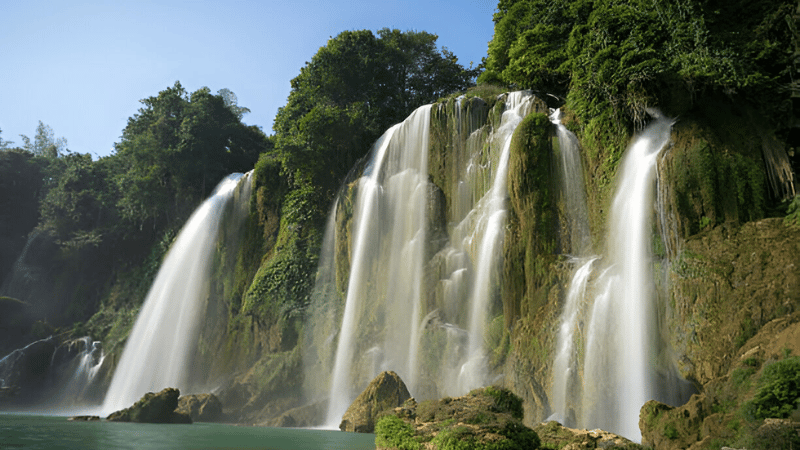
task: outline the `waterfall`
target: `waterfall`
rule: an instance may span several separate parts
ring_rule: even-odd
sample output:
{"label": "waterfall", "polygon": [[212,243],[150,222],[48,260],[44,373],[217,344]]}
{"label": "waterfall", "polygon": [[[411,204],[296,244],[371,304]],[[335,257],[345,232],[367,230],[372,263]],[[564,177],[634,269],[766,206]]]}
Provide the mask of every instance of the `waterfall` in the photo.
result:
{"label": "waterfall", "polygon": [[551,403],[554,413],[550,419],[559,421],[566,426],[575,426],[576,417],[570,397],[574,392],[576,386],[580,384],[578,349],[576,342],[580,329],[581,313],[584,306],[587,285],[592,272],[593,263],[599,258],[593,257],[580,262],[579,268],[575,272],[569,286],[557,334],[556,353],[553,363],[552,375],[553,377]]}
{"label": "waterfall", "polygon": [[105,356],[101,342],[92,340],[89,335],[66,343],[56,349],[51,359],[51,370],[55,371],[55,376],[60,378],[56,393],[51,400],[50,410],[56,410],[73,411],[77,408],[79,410],[102,399],[97,397],[103,393],[99,391],[96,376],[103,364]]}
{"label": "waterfall", "polygon": [[[363,331],[359,325],[365,318],[367,322],[374,306],[382,306],[383,324],[372,324],[384,330],[384,355],[392,360],[393,369],[400,374],[409,386],[413,387],[417,346],[416,331],[420,317],[421,285],[425,239],[425,218],[427,182],[428,132],[430,117],[430,104],[417,109],[403,122],[392,127],[380,138],[373,148],[373,156],[364,174],[358,181],[358,192],[354,207],[353,220],[351,265],[346,300],[332,374],[327,426],[337,427],[342,416],[354,397],[351,390],[355,383],[351,374],[355,352],[359,350],[371,352],[372,372],[375,367],[373,344],[366,349],[363,342],[356,342],[359,333]],[[385,299],[381,305],[377,304],[380,298]]]}
{"label": "waterfall", "polygon": [[212,195],[196,209],[180,232],[168,253],[142,306],[115,371],[104,401],[102,411],[108,413],[130,406],[144,394],[174,386],[185,392],[189,387],[191,373],[201,368],[191,367],[198,336],[198,327],[204,314],[207,301],[209,272],[221,221],[228,207],[237,199],[234,215],[245,213],[250,198],[251,178],[249,174],[231,174],[219,184]]}
{"label": "waterfall", "polygon": [[562,229],[576,255],[577,268],[568,288],[556,338],[556,351],[553,363],[550,399],[554,413],[551,417],[568,425],[586,428],[601,428],[635,440],[641,440],[638,424],[640,407],[650,398],[673,403],[677,395],[666,385],[675,374],[658,374],[659,342],[657,326],[657,296],[653,274],[653,220],[655,216],[657,163],[660,152],[669,142],[673,121],[655,113],[656,119],[632,141],[622,160],[610,214],[606,254],[602,257],[585,257],[590,244],[586,223],[585,196],[568,193],[571,188],[582,187],[582,181],[570,177],[570,171],[580,173],[580,159],[565,155],[576,145],[575,137],[558,122],[558,111],[550,118],[557,126],[561,156],[563,219],[569,224]]}
{"label": "waterfall", "polygon": [[579,257],[584,256],[591,250],[591,237],[588,224],[589,224],[584,181],[578,140],[576,136],[560,122],[560,109],[556,109],[551,115],[550,119],[556,125],[557,141],[558,178],[560,179],[559,200],[559,208],[565,224],[562,239],[568,243],[562,246],[565,252]]}
{"label": "waterfall", "polygon": [[638,423],[640,408],[646,401],[660,397],[654,362],[657,357],[656,300],[652,269],[652,239],[655,193],[656,162],[659,153],[668,143],[673,121],[660,117],[648,126],[634,141],[623,157],[615,195],[612,204],[607,242],[608,256],[607,267],[595,282],[595,297],[588,326],[583,370],[584,378],[582,410],[583,416],[582,425],[601,428],[637,440],[641,439]]}
{"label": "waterfall", "polygon": [[484,385],[486,381],[486,364],[483,346],[488,305],[492,297],[491,288],[498,284],[492,280],[492,275],[501,259],[507,212],[507,176],[512,134],[530,109],[532,96],[527,92],[509,93],[499,129],[493,139],[501,144],[502,148],[491,188],[472,211],[477,214],[477,224],[472,235],[468,235],[461,243],[463,251],[473,242],[480,242],[474,267],[475,271],[475,279],[470,301],[468,358],[461,368],[458,380],[459,389],[462,393]]}
{"label": "waterfall", "polygon": [[579,369],[579,354],[583,350],[578,346],[582,341],[580,325],[586,305],[586,290],[594,263],[599,257],[586,257],[591,245],[584,181],[577,137],[560,122],[560,108],[552,113],[550,118],[556,129],[558,139],[555,148],[557,152],[559,188],[559,214],[562,224],[562,245],[564,252],[574,254],[573,261],[576,267],[566,295],[556,338],[556,351],[553,363],[552,375],[551,404],[554,412],[551,418],[559,421],[568,426],[575,426],[574,398],[580,384]]}
{"label": "waterfall", "polygon": [[[412,395],[419,399],[442,395],[459,395],[490,382],[483,343],[490,305],[497,295],[496,273],[500,267],[507,206],[506,177],[512,133],[531,109],[534,97],[528,92],[516,92],[499,97],[502,114],[498,124],[484,124],[488,110],[485,102],[477,100],[470,104],[484,116],[479,122],[473,117],[461,117],[463,97],[454,102],[459,114],[451,131],[457,168],[450,167],[453,186],[436,186],[431,182],[428,167],[432,104],[417,109],[403,122],[389,129],[373,146],[372,154],[361,178],[351,185],[355,192],[354,202],[342,201],[352,208],[350,231],[335,240],[348,239],[349,273],[332,367],[326,427],[336,428],[346,409],[358,393],[379,371],[392,369],[402,377]],[[454,193],[447,203],[449,223],[437,225],[437,211],[443,215],[444,201],[436,203],[444,188]],[[317,285],[315,292],[331,292]],[[318,346],[330,338],[318,337]]]}

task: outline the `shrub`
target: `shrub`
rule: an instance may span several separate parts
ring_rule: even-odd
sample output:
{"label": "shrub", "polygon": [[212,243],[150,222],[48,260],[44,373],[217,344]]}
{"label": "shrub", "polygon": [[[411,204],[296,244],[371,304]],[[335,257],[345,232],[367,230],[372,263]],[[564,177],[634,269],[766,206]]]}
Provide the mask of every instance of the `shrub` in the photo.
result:
{"label": "shrub", "polygon": [[375,426],[376,440],[376,446],[383,447],[396,448],[400,450],[419,450],[421,446],[420,442],[415,438],[414,431],[412,426],[396,416],[390,415],[381,418]]}
{"label": "shrub", "polygon": [[788,418],[795,408],[800,395],[800,357],[792,357],[774,363],[765,367],[760,380],[758,389],[753,399],[745,405],[745,413],[755,419],[776,418]]}

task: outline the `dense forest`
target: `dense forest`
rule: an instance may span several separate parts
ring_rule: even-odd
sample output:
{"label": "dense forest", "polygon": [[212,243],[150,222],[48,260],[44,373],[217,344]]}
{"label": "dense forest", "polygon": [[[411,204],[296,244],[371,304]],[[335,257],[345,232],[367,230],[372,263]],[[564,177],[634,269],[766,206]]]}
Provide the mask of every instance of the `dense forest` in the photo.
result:
{"label": "dense forest", "polygon": [[[375,140],[421,105],[435,102],[453,110],[456,97],[481,98],[492,107],[501,92],[529,89],[550,108],[561,108],[563,123],[580,139],[592,236],[597,247],[608,222],[607,211],[620,161],[629,142],[653,116],[676,117],[673,147],[660,169],[675,227],[658,232],[666,244],[655,253],[674,264],[673,325],[666,334],[683,358],[682,374],[724,414],[732,414],[748,395],[741,380],[765,366],[764,386],[784,376],[763,361],[731,361],[773,319],[800,323],[796,280],[790,279],[762,304],[731,287],[738,269],[720,269],[707,259],[750,252],[749,225],[770,217],[780,222],[774,259],[764,256],[763,277],[779,276],[779,264],[790,262],[800,224],[800,137],[798,72],[800,40],[797,3],[786,0],[732,1],[668,0],[500,0],[493,18],[495,31],[481,66],[465,68],[430,32],[392,29],[345,31],[327,41],[291,81],[291,94],[276,115],[272,133],[242,122],[248,111],[230,90],[187,92],[178,81],[150,98],[128,120],[112,155],[96,159],[72,149],[41,121],[33,139],[22,136],[22,146],[0,139],[0,356],[52,334],[65,341],[87,335],[101,341],[115,362],[166,251],[193,210],[228,173],[253,171],[253,195],[239,248],[218,250],[212,291],[223,319],[212,326],[225,331],[202,337],[205,352],[226,354],[211,365],[209,379],[231,370],[227,399],[235,410],[232,420],[263,422],[301,404],[304,326],[314,310],[312,294],[327,216],[337,194],[360,174]],[[549,176],[530,169],[530,176],[511,173],[511,181],[538,194],[515,198],[506,238],[498,324],[491,337],[494,369],[505,374],[505,384],[526,401],[526,415],[544,413],[546,382],[520,381],[548,376],[546,356],[556,325],[545,323],[557,316],[567,277],[550,208]],[[544,143],[549,121],[542,117],[525,122],[530,147]],[[703,346],[680,333],[709,333],[712,328],[733,339]],[[722,325],[708,317],[733,308],[731,323]],[[726,442],[746,442],[738,424]],[[787,408],[765,401],[749,408]]]}

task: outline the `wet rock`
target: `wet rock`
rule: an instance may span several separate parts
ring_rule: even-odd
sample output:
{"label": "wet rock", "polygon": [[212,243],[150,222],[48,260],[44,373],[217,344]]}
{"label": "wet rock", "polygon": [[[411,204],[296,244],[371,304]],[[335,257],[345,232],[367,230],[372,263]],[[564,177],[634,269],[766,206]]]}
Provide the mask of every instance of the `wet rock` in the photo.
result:
{"label": "wet rock", "polygon": [[192,421],[201,422],[210,422],[219,421],[222,417],[222,405],[219,399],[213,394],[194,394],[179,397],[176,412],[182,413],[190,416]]}
{"label": "wet rock", "polygon": [[386,371],[378,375],[356,399],[349,407],[343,417],[339,428],[343,431],[367,433],[373,433],[378,414],[402,405],[410,396],[407,388],[404,383],[394,371]]}
{"label": "wet rock", "polygon": [[191,424],[192,420],[188,414],[175,411],[178,405],[179,390],[174,388],[167,388],[157,393],[147,393],[131,407],[115,412],[108,416],[107,421],[125,422],[154,423]]}

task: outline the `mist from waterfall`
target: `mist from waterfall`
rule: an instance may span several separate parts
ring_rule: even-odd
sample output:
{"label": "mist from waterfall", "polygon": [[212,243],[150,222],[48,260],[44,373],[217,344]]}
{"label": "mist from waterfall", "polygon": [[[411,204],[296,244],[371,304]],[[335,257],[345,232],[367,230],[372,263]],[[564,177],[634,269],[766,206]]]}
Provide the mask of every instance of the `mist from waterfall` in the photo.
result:
{"label": "mist from waterfall", "polygon": [[141,308],[116,368],[101,409],[106,414],[130,406],[148,392],[155,392],[167,387],[175,387],[186,393],[191,387],[191,373],[202,369],[192,366],[198,338],[198,327],[202,320],[207,303],[211,265],[221,222],[228,208],[233,208],[233,214],[246,214],[249,203],[251,184],[251,173],[245,174],[232,174],[219,183],[212,195],[197,208],[181,230],[166,256]]}
{"label": "mist from waterfall", "polygon": [[[344,214],[342,206],[352,208],[349,233],[338,227],[336,237],[326,237],[328,251],[343,247],[349,248],[349,271],[344,302],[332,366],[326,427],[336,428],[347,407],[372,378],[383,370],[393,370],[401,376],[414,397],[421,399],[444,395],[459,395],[490,382],[483,343],[491,300],[496,298],[496,275],[501,259],[507,203],[506,178],[512,132],[530,110],[533,96],[527,91],[504,95],[499,124],[485,124],[486,117],[477,121],[461,117],[461,98],[455,102],[458,116],[454,140],[460,147],[454,158],[459,161],[453,198],[448,201],[446,232],[438,229],[434,210],[445,207],[440,188],[430,182],[428,172],[431,105],[418,108],[405,121],[391,128],[377,141],[361,178],[350,185],[356,195],[351,204],[342,198],[332,214]],[[327,276],[319,276],[315,293],[336,291],[319,286],[320,282],[333,283],[330,267]],[[319,342],[328,343],[333,334],[321,325]],[[320,260],[331,261],[336,259],[323,254]],[[331,219],[328,226],[338,226]]]}

